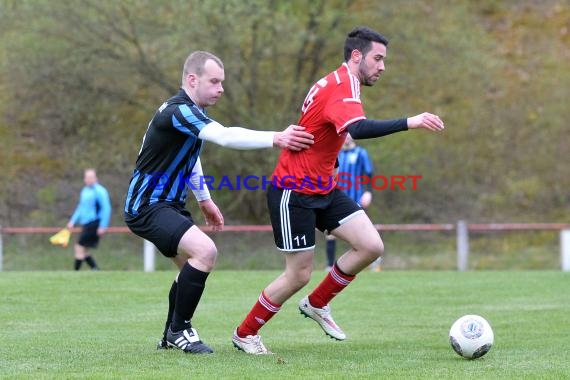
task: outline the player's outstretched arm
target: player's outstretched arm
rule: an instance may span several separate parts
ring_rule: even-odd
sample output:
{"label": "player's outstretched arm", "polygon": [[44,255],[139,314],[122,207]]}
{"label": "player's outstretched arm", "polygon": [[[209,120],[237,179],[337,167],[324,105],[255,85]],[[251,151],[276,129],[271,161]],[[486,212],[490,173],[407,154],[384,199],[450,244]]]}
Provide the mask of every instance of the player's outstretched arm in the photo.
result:
{"label": "player's outstretched arm", "polygon": [[308,148],[313,141],[313,136],[303,131],[305,127],[295,126],[290,126],[282,132],[252,130],[240,127],[226,127],[213,120],[201,130],[198,136],[201,139],[215,143],[222,146],[237,149],[255,149],[275,147],[285,148],[297,151]]}
{"label": "player's outstretched arm", "polygon": [[305,127],[300,126],[296,125],[291,125],[282,132],[276,132],[274,136],[273,142],[273,146],[276,147],[287,149],[294,151],[298,151],[306,149],[310,147],[314,142],[314,136],[304,131]]}
{"label": "player's outstretched arm", "polygon": [[425,112],[412,117],[388,120],[380,120],[362,119],[350,124],[347,128],[353,139],[365,139],[381,137],[410,129],[424,128],[433,131],[440,131],[444,129],[444,123],[438,116],[430,113]]}
{"label": "player's outstretched arm", "polygon": [[427,129],[431,131],[440,131],[445,128],[444,123],[437,115],[425,112],[418,115],[411,117],[407,118],[408,129],[415,129],[422,128]]}

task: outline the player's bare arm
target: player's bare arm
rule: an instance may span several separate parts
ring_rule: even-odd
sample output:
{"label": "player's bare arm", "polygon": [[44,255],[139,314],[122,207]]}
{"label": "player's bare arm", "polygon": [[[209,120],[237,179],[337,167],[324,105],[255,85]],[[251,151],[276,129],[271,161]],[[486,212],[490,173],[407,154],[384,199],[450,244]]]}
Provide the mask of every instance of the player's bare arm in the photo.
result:
{"label": "player's bare arm", "polygon": [[314,143],[314,136],[309,133],[304,132],[305,128],[301,126],[295,125],[291,125],[282,132],[276,132],[274,136],[273,142],[273,146],[291,150],[296,151],[307,149]]}
{"label": "player's bare arm", "polygon": [[431,131],[441,131],[445,128],[444,123],[437,115],[426,112],[412,117],[407,119],[408,127],[409,129],[413,129],[422,128],[427,129]]}

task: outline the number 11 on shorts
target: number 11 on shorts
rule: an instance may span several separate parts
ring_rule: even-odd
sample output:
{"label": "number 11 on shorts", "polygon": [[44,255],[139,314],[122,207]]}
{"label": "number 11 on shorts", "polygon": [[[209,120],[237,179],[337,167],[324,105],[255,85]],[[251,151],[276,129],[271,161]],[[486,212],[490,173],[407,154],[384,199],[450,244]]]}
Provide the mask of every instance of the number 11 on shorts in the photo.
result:
{"label": "number 11 on shorts", "polygon": [[296,235],[293,239],[293,240],[295,243],[296,247],[306,247],[307,244],[306,239],[306,235],[300,235],[302,236]]}

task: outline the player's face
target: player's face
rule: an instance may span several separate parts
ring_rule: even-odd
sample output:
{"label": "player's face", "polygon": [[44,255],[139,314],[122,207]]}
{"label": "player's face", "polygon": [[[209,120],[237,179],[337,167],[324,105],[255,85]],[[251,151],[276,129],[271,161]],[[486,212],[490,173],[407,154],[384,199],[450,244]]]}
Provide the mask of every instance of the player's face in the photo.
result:
{"label": "player's face", "polygon": [[386,55],[386,45],[376,42],[372,42],[371,50],[364,56],[359,65],[359,78],[362,84],[366,86],[371,86],[379,79],[381,74],[385,70],[384,59]]}
{"label": "player's face", "polygon": [[196,101],[198,105],[205,107],[213,105],[217,102],[222,95],[224,91],[222,83],[225,78],[224,69],[221,67],[213,60],[208,60],[205,64],[203,74],[195,79],[197,79],[196,91],[197,97]]}
{"label": "player's face", "polygon": [[84,183],[86,186],[90,186],[94,185],[97,181],[96,173],[92,170],[86,170],[84,173]]}
{"label": "player's face", "polygon": [[355,144],[353,139],[352,138],[350,134],[347,134],[345,141],[343,145],[343,149],[347,150],[353,148]]}

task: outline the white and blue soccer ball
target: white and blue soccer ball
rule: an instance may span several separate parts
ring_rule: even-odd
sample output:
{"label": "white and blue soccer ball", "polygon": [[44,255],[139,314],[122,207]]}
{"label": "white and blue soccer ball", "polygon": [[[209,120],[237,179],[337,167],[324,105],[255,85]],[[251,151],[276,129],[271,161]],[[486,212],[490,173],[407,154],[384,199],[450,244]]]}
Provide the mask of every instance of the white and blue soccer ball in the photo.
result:
{"label": "white and blue soccer ball", "polygon": [[454,351],[461,356],[467,359],[477,359],[487,354],[493,345],[494,339],[494,333],[489,323],[483,317],[476,315],[464,315],[455,321],[451,327],[449,334],[450,343]]}

